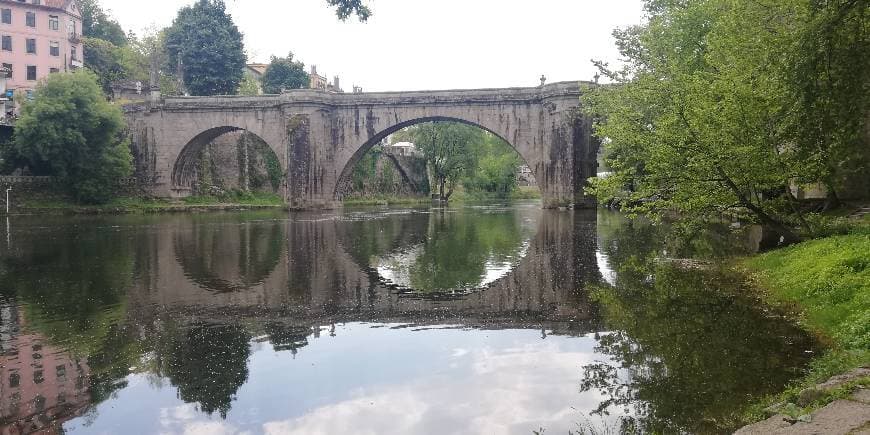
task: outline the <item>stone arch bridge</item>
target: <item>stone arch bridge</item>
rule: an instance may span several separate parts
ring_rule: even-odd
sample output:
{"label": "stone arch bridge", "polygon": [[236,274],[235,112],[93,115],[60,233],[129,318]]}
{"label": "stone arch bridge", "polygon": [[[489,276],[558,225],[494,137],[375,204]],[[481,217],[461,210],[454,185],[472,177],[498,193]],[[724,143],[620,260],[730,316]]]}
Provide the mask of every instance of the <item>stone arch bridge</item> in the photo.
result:
{"label": "stone arch bridge", "polygon": [[190,194],[196,175],[197,156],[204,146],[222,134],[243,130],[258,136],[274,151],[286,175],[282,193],[293,208],[316,208],[337,206],[349,182],[353,166],[371,147],[393,132],[416,123],[438,120],[451,120],[475,125],[500,137],[512,145],[531,168],[543,195],[545,207],[570,206],[577,208],[594,207],[595,201],[581,193],[586,179],[596,174],[598,145],[591,133],[591,120],[579,112],[580,82],[561,82],[533,88],[520,88],[348,94],[336,94],[313,90],[295,90],[279,95],[248,97],[236,96],[214,97],[168,97],[158,101],[125,107],[138,179],[146,190],[155,196],[182,197]]}

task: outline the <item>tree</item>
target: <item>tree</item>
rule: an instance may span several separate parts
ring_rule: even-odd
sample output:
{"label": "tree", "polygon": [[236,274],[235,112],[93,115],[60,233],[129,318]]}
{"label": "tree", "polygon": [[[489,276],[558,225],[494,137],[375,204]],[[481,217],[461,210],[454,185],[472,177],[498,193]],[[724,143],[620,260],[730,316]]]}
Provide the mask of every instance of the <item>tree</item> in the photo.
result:
{"label": "tree", "polygon": [[703,219],[742,209],[762,223],[774,227],[791,242],[798,238],[784,220],[781,202],[777,201],[788,182],[789,169],[780,149],[782,142],[778,132],[769,128],[772,115],[776,112],[776,89],[765,82],[770,73],[760,66],[742,72],[714,57],[716,23],[722,22],[726,9],[721,2],[651,2],[647,3],[649,23],[614,32],[619,50],[628,61],[622,70],[612,70],[599,63],[602,73],[617,84],[592,88],[585,100],[590,112],[602,118],[596,125],[596,134],[604,138],[612,158],[608,161],[615,175],[595,182],[592,191],[605,200],[616,198],[633,210],[658,214],[670,209],[686,217]]}
{"label": "tree", "polygon": [[270,64],[264,73],[262,79],[263,91],[268,94],[275,94],[279,93],[284,89],[299,89],[308,87],[310,80],[309,76],[304,70],[304,65],[302,62],[293,60],[293,54],[292,52],[283,58],[272,56]]}
{"label": "tree", "polygon": [[249,72],[245,72],[242,80],[239,85],[239,88],[237,92],[238,95],[252,96],[261,95],[261,84],[257,78],[253,74]]}
{"label": "tree", "polygon": [[108,15],[102,8],[98,0],[78,0],[77,4],[82,16],[82,32],[85,37],[97,38],[110,42],[116,46],[120,47],[127,44],[127,39],[125,33],[119,23]]}
{"label": "tree", "polygon": [[[765,16],[795,14],[797,23],[793,27],[792,49],[785,51],[786,59],[783,76],[787,88],[786,97],[789,102],[786,120],[788,138],[800,155],[805,171],[799,181],[812,182],[818,180],[826,186],[829,196],[829,208],[839,204],[838,190],[851,184],[864,187],[863,195],[870,193],[870,174],[867,169],[870,164],[870,152],[865,131],[870,103],[870,36],[870,0],[845,0],[825,2],[792,0],[788,2],[777,2],[763,10]],[[747,7],[755,6],[748,2]]]}
{"label": "tree", "polygon": [[246,59],[241,33],[233,22],[232,17],[226,13],[226,7],[223,0],[199,0],[191,6],[187,6],[179,10],[177,17],[166,33],[166,51],[170,69],[177,69],[180,60],[184,84],[191,95],[222,95],[234,94],[238,89],[243,76]]}
{"label": "tree", "polygon": [[371,10],[361,2],[363,0],[327,0],[327,3],[332,7],[336,7],[336,14],[340,20],[345,21],[350,15],[356,15],[361,22],[366,22],[371,15]]}
{"label": "tree", "polygon": [[759,222],[779,232],[788,243],[798,239],[795,227],[814,233],[790,187],[797,184],[822,182],[836,198],[836,187],[844,177],[865,177],[869,158],[866,137],[870,70],[865,52],[870,48],[868,0],[759,2],[748,0],[693,2],[647,1],[648,23],[615,32],[619,49],[629,62],[619,71],[598,63],[602,73],[616,84],[592,88],[585,99],[591,113],[601,117],[595,130],[606,141],[613,177],[595,181],[592,190],[603,199],[616,199],[635,211],[660,212],[671,209],[684,217],[701,219],[730,215]]}
{"label": "tree", "polygon": [[19,160],[26,163],[34,174],[55,176],[58,180],[77,200],[88,203],[99,203],[107,201],[118,183],[119,178],[127,176],[132,172],[131,156],[128,144],[121,134],[124,124],[121,109],[106,102],[95,76],[91,71],[83,70],[78,72],[52,74],[38,84],[35,91],[34,100],[25,104],[15,129],[13,149]]}
{"label": "tree", "polygon": [[112,83],[125,78],[129,75],[130,69],[129,65],[125,64],[126,59],[121,49],[112,43],[102,39],[87,37],[83,38],[85,67],[95,73],[98,78],[101,87],[106,94],[111,93],[111,89]]}
{"label": "tree", "polygon": [[423,124],[413,129],[411,133],[414,143],[425,155],[437,186],[439,197],[442,201],[448,201],[453,192],[457,182],[475,165],[476,157],[472,145],[481,142],[482,130],[465,124],[454,122],[434,122]]}

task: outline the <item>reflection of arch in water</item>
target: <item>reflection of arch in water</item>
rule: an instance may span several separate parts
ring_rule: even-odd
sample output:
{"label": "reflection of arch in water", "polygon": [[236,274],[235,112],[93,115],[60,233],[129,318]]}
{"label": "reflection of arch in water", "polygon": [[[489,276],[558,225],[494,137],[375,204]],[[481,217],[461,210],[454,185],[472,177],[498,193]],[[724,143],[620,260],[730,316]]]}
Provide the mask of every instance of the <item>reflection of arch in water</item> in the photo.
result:
{"label": "reflection of arch in water", "polygon": [[[180,231],[175,234],[173,244],[176,257],[186,277],[205,289],[221,293],[242,291],[265,281],[278,265],[284,249],[284,236],[283,225],[278,222],[256,222],[256,225],[246,224],[237,225],[238,239],[233,239],[226,225],[217,225],[199,224],[187,231]],[[234,255],[237,260],[238,281],[219,276],[220,268],[214,265]]]}
{"label": "reflection of arch in water", "polygon": [[504,133],[499,133],[497,127],[487,127],[484,122],[455,116],[424,116],[402,122],[398,122],[393,125],[374,135],[359,147],[349,159],[345,162],[338,178],[333,196],[340,201],[350,190],[353,169],[370,149],[381,142],[390,135],[410,126],[431,122],[454,122],[473,126],[485,131],[497,137],[506,143],[518,154],[520,158],[532,171],[534,180],[539,180],[540,174],[535,173],[544,170],[532,150],[519,144],[517,138],[512,141],[507,138]]}
{"label": "reflection of arch in water", "polygon": [[338,244],[352,257],[354,262],[375,281],[397,293],[421,296],[433,299],[453,299],[487,288],[506,276],[521,263],[528,253],[539,226],[541,209],[536,206],[529,205],[506,209],[502,207],[473,207],[445,210],[413,210],[385,215],[370,213],[359,215],[338,225]]}

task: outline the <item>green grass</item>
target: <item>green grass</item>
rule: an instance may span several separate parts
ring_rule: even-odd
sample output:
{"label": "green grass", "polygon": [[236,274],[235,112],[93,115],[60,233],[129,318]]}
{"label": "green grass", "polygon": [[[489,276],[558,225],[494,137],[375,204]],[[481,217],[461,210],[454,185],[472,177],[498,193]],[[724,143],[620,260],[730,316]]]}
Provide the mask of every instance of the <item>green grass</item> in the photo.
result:
{"label": "green grass", "polygon": [[427,196],[421,197],[415,196],[405,197],[401,196],[379,195],[374,196],[358,197],[345,198],[342,203],[349,206],[370,205],[388,205],[427,204],[431,202],[431,199]]}
{"label": "green grass", "polygon": [[236,192],[219,197],[198,196],[185,198],[179,201],[138,197],[118,197],[105,204],[93,205],[79,204],[67,199],[47,198],[29,200],[22,202],[21,206],[25,209],[77,213],[107,213],[116,212],[121,213],[154,212],[165,210],[175,210],[186,207],[209,206],[282,206],[286,204],[279,195],[267,193],[254,193]]}
{"label": "green grass", "polygon": [[194,196],[183,198],[182,202],[186,205],[196,206],[201,205],[224,205],[228,204],[235,205],[275,206],[284,205],[283,198],[277,194],[260,192],[233,192],[220,196]]}
{"label": "green grass", "polygon": [[[747,414],[749,419],[756,420],[762,417],[761,409],[772,403],[794,403],[800,391],[857,367],[870,365],[870,236],[864,227],[852,233],[808,241],[744,260],[742,265],[752,273],[764,291],[765,298],[775,304],[793,306],[799,313],[799,319],[806,329],[814,332],[830,346],[828,352],[814,360],[807,375],[784,392],[753,406]],[[845,393],[833,391],[806,407],[797,409],[798,412],[809,412],[830,402]],[[867,378],[857,383],[870,382]]]}

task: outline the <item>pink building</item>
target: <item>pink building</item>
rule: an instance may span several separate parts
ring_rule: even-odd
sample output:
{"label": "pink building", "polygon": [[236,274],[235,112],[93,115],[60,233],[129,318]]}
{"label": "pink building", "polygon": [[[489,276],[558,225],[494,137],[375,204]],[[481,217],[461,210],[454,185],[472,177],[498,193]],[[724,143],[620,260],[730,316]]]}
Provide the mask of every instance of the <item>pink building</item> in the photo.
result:
{"label": "pink building", "polygon": [[7,74],[7,89],[13,90],[17,94],[22,93],[27,94],[34,88],[38,80],[53,72],[69,71],[83,66],[83,49],[81,39],[81,15],[74,0],[0,0],[0,61],[3,67],[11,69],[11,73]]}
{"label": "pink building", "polygon": [[86,411],[90,403],[88,387],[89,368],[86,361],[75,358],[68,351],[52,346],[39,334],[25,332],[25,321],[17,306],[10,304],[0,304],[0,402],[0,435],[14,435],[31,434],[50,435],[62,433],[61,427],[64,422],[80,416]]}

